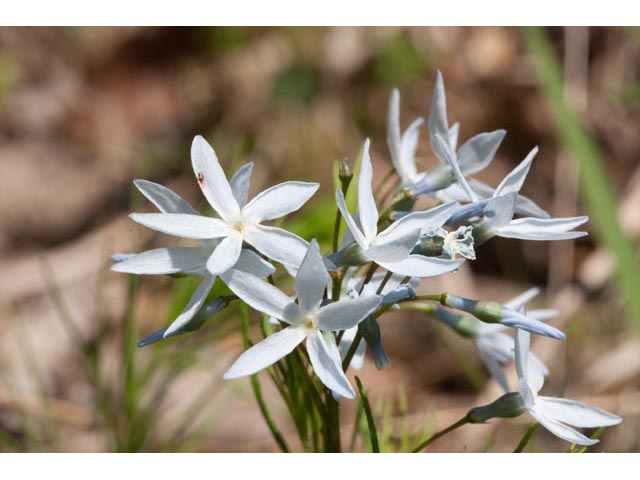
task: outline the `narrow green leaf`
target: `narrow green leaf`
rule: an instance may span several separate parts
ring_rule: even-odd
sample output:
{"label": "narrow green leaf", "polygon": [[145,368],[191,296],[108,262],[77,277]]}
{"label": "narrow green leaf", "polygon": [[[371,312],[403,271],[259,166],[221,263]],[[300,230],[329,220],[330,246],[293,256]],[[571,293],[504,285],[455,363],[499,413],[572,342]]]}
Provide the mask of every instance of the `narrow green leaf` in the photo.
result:
{"label": "narrow green leaf", "polygon": [[379,453],[380,449],[375,422],[372,413],[366,392],[364,390],[360,379],[356,375],[355,379],[367,421],[370,439],[373,453]]}
{"label": "narrow green leaf", "polygon": [[563,79],[559,64],[548,37],[541,27],[524,27],[523,34],[528,48],[532,55],[537,74],[554,116],[561,140],[575,162],[580,172],[581,191],[592,219],[598,241],[609,250],[616,260],[618,288],[625,299],[629,317],[640,333],[640,273],[633,243],[623,232],[617,220],[616,196],[605,168],[600,149],[575,112],[565,101],[563,90]]}

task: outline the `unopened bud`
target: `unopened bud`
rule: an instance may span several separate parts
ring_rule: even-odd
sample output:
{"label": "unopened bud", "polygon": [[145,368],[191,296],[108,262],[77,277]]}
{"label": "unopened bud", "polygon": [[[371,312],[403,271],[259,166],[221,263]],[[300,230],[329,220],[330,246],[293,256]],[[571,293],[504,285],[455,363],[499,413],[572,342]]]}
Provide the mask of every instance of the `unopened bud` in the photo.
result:
{"label": "unopened bud", "polygon": [[501,323],[502,313],[505,308],[500,304],[494,301],[480,301],[468,299],[455,295],[447,294],[443,294],[441,298],[441,303],[445,306],[466,312],[487,323]]}
{"label": "unopened bud", "polygon": [[339,162],[338,173],[339,178],[342,182],[346,181],[350,181],[353,177],[353,173],[349,164],[346,159],[344,159]]}
{"label": "unopened bud", "polygon": [[325,257],[337,267],[350,266],[358,266],[363,265],[370,261],[365,256],[360,246],[354,241],[338,252],[336,252],[328,255]]}
{"label": "unopened bud", "polygon": [[456,313],[436,306],[430,313],[430,315],[443,323],[447,324],[449,326],[462,336],[472,338],[477,335],[480,321],[476,318],[470,315]]}
{"label": "unopened bud", "polygon": [[511,392],[502,396],[490,404],[471,409],[467,415],[469,419],[470,423],[484,423],[493,418],[515,418],[527,411],[521,396],[518,392]]}
{"label": "unopened bud", "polygon": [[381,339],[380,329],[377,321],[373,315],[368,315],[359,325],[359,329],[368,345],[374,358],[375,365],[378,370],[384,370],[390,366],[390,361],[384,350]]}

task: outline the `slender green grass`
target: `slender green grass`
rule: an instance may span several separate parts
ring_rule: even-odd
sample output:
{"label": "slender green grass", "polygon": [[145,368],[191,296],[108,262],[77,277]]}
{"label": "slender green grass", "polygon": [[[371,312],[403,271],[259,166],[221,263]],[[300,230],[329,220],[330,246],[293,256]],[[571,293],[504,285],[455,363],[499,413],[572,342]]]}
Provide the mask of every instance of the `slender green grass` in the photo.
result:
{"label": "slender green grass", "polygon": [[617,220],[617,199],[604,164],[601,150],[576,113],[566,101],[563,92],[563,79],[560,67],[548,36],[541,27],[526,27],[522,31],[527,46],[532,55],[536,72],[553,114],[560,138],[562,142],[579,169],[582,195],[591,216],[598,241],[608,249],[615,258],[617,267],[617,285],[625,301],[628,315],[636,329],[640,332],[640,276],[634,244],[623,232]]}
{"label": "slender green grass", "polygon": [[367,422],[369,437],[371,444],[371,449],[373,453],[379,453],[380,449],[376,427],[372,412],[369,403],[367,395],[365,391],[359,378],[356,375],[355,379],[365,415]]}

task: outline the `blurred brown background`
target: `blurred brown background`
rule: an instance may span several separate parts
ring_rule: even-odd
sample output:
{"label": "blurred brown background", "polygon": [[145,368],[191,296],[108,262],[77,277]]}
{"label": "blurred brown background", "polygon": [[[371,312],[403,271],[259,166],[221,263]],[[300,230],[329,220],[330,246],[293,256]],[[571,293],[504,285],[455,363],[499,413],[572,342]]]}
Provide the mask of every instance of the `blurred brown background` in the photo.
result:
{"label": "blurred brown background", "polygon": [[[503,128],[509,131],[494,163],[477,177],[494,186],[537,144],[541,149],[522,191],[556,216],[587,214],[578,194],[574,164],[564,150],[520,31],[512,28],[0,28],[0,451],[269,451],[275,448],[245,381],[222,382],[222,373],[242,349],[232,316],[209,324],[199,332],[136,351],[134,341],[169,322],[195,288],[190,279],[144,278],[136,286],[123,275],[108,272],[109,254],[169,245],[176,240],[136,227],[126,216],[130,210],[151,211],[130,181],[142,177],[167,185],[199,208],[204,205],[190,168],[189,147],[193,135],[202,134],[212,143],[228,174],[246,160],[256,162],[252,192],[281,180],[321,181],[321,189],[313,200],[331,225],[332,162],[345,157],[353,161],[365,136],[371,137],[375,174],[380,179],[390,166],[385,141],[386,104],[392,86],[400,87],[403,126],[429,109],[436,67],[444,74],[450,122],[461,121],[461,141],[479,132]],[[624,416],[622,425],[608,429],[595,451],[637,451],[640,446],[640,340],[611,281],[612,260],[592,236],[575,242],[541,243],[495,239],[477,250],[478,258],[454,276],[422,282],[424,292],[447,291],[471,297],[505,300],[534,284],[546,289],[535,304],[562,310],[554,324],[568,333],[566,343],[537,338],[532,347],[550,366],[551,375],[543,393],[578,399]],[[621,227],[633,238],[640,236],[640,134],[640,31],[632,28],[546,29],[565,71],[567,96],[600,146],[619,201]],[[496,399],[500,389],[487,376],[471,344],[419,315],[390,315],[383,323],[383,336],[393,366],[380,373],[369,363],[362,374],[391,446],[406,428],[414,432],[446,426],[472,407]],[[512,451],[531,419],[468,426],[433,445],[432,451]],[[568,445],[540,429],[530,447],[534,451],[564,451]],[[423,129],[418,153],[427,169],[436,164]],[[285,409],[273,399],[278,422],[285,422]],[[345,432],[353,422],[346,406]],[[264,376],[265,396],[275,399]]]}

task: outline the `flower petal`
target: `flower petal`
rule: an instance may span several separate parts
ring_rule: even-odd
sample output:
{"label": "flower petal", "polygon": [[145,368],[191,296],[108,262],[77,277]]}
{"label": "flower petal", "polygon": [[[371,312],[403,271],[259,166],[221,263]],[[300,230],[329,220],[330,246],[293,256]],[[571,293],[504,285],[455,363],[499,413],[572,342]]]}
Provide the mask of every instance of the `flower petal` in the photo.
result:
{"label": "flower petal", "polygon": [[538,147],[531,150],[524,160],[505,177],[495,191],[494,196],[502,195],[513,192],[519,192],[523,184],[530,169],[531,164],[538,151]]}
{"label": "flower petal", "polygon": [[303,328],[295,326],[290,326],[282,330],[273,334],[245,351],[232,365],[224,375],[224,379],[233,379],[253,374],[263,369],[268,367],[293,351],[305,338],[307,334]]}
{"label": "flower petal", "polygon": [[368,247],[368,243],[364,236],[362,232],[358,227],[355,221],[349,212],[346,204],[344,196],[341,190],[337,188],[336,193],[336,200],[338,208],[340,211],[342,216],[346,223],[348,228],[354,239],[362,249],[366,249]]}
{"label": "flower petal", "polygon": [[547,240],[561,240],[578,238],[587,235],[587,232],[579,231],[568,231],[589,221],[587,216],[580,217],[558,218],[545,219],[543,218],[524,218],[512,221],[508,224],[497,229],[497,235],[508,238],[542,241]]}
{"label": "flower petal", "polygon": [[436,74],[431,107],[428,120],[428,124],[432,148],[434,148],[435,140],[435,135],[439,134],[448,137],[449,131],[446,107],[446,98],[443,79],[441,72],[438,70]]}
{"label": "flower petal", "polygon": [[500,323],[507,326],[524,330],[539,335],[541,335],[560,340],[565,340],[565,334],[559,330],[545,323],[533,318],[509,309],[504,309],[501,318]]}
{"label": "flower petal", "polygon": [[137,274],[172,274],[180,272],[191,272],[199,270],[204,266],[210,254],[207,250],[196,247],[177,247],[173,248],[161,248],[143,252],[128,258],[112,266],[110,270],[118,272]]}
{"label": "flower petal", "polygon": [[173,335],[177,331],[182,328],[196,315],[204,303],[214,283],[216,278],[215,276],[207,275],[193,294],[187,305],[184,309],[165,331],[163,337],[166,338]]}
{"label": "flower petal", "polygon": [[453,151],[456,151],[457,147],[458,139],[460,124],[461,123],[457,122],[450,127],[448,131],[447,136],[449,143],[450,146]]}
{"label": "flower petal", "polygon": [[295,286],[300,307],[303,312],[309,312],[313,311],[319,307],[323,297],[323,294],[330,280],[330,278],[325,267],[317,242],[313,239],[297,273],[295,282]]}
{"label": "flower petal", "polygon": [[162,213],[179,213],[195,215],[200,214],[188,203],[178,195],[168,188],[156,183],[145,180],[139,179],[133,182],[140,192],[159,209]]}
{"label": "flower petal", "polygon": [[513,217],[517,196],[515,192],[497,197],[493,197],[488,200],[483,213],[484,222],[487,228],[497,229],[509,224]]}
{"label": "flower petal", "polygon": [[369,151],[370,143],[369,139],[366,139],[363,146],[362,151],[358,184],[358,213],[362,230],[366,239],[370,241],[376,236],[377,232],[378,213],[372,189],[373,174]]}
{"label": "flower petal", "polygon": [[391,93],[389,101],[387,116],[387,144],[394,167],[397,173],[404,179],[406,175],[401,162],[401,138],[400,115],[400,95],[398,89],[394,88]]}
{"label": "flower petal", "polygon": [[457,202],[451,202],[424,211],[414,212],[400,218],[378,235],[376,242],[383,242],[392,241],[396,238],[418,229],[422,235],[429,230],[441,227],[450,217],[458,207]]}
{"label": "flower petal", "polygon": [[222,220],[214,218],[188,214],[149,213],[141,214],[134,213],[129,215],[132,220],[154,230],[167,234],[192,239],[208,239],[224,237],[228,234],[228,227]]}
{"label": "flower petal", "polygon": [[291,299],[279,289],[255,276],[245,272],[235,269],[231,269],[221,275],[222,279],[232,292],[254,309],[266,314],[274,317],[280,320],[284,320],[286,309],[293,303]]}
{"label": "flower petal", "polygon": [[496,340],[501,337],[493,338],[489,338],[494,336],[485,335],[482,339],[478,338],[476,342],[481,359],[489,371],[492,376],[506,393],[510,391],[506,377],[501,367],[501,360],[503,360],[503,352],[499,343],[493,344],[491,340]]}
{"label": "flower petal", "polygon": [[478,134],[470,139],[461,146],[457,154],[457,159],[460,170],[466,175],[470,175],[478,172],[486,168],[493,159],[500,145],[506,134],[506,130],[497,130],[492,132]]}
{"label": "flower petal", "polygon": [[260,278],[264,278],[274,273],[275,271],[275,267],[251,250],[247,249],[242,249],[238,260],[234,268],[250,274]]}
{"label": "flower petal", "polygon": [[441,159],[444,162],[450,166],[457,181],[467,194],[471,201],[477,201],[479,196],[472,190],[463,174],[457,161],[456,155],[450,148],[447,141],[443,136],[436,134],[434,138],[434,143],[433,147],[435,152]]}
{"label": "flower petal", "polygon": [[244,207],[247,202],[247,199],[249,191],[251,175],[254,166],[253,162],[246,163],[236,171],[230,180],[230,185],[232,193],[240,208]]}
{"label": "flower petal", "polygon": [[364,296],[354,299],[346,299],[331,303],[321,308],[318,312],[316,316],[317,325],[320,330],[331,331],[346,330],[353,327],[362,321],[368,315],[374,312],[381,302],[381,297],[376,294],[371,296]]}
{"label": "flower petal", "polygon": [[290,181],[273,186],[255,196],[242,210],[245,217],[257,223],[281,217],[297,210],[316,192],[319,187],[319,183],[313,183]]}
{"label": "flower petal", "polygon": [[404,259],[396,262],[376,262],[382,267],[392,272],[407,276],[426,277],[435,276],[458,269],[465,259],[458,259],[452,260],[433,257],[427,257],[422,255],[412,254]]}
{"label": "flower petal", "polygon": [[535,297],[540,294],[540,289],[536,287],[533,287],[522,293],[502,305],[513,310],[517,310],[533,299]]}
{"label": "flower petal", "polygon": [[559,398],[539,396],[536,402],[537,407],[542,410],[546,416],[555,420],[572,426],[584,428],[592,428],[608,426],[619,424],[622,420],[622,418],[606,411],[574,400]]}
{"label": "flower petal", "polygon": [[213,208],[225,221],[232,221],[240,212],[240,208],[234,196],[223,170],[213,149],[206,141],[203,137],[198,135],[194,138],[191,149],[192,166],[197,179],[203,193]]}
{"label": "flower petal", "polygon": [[537,404],[529,409],[529,413],[544,427],[550,432],[562,439],[572,443],[588,446],[593,445],[599,442],[597,439],[590,439],[574,429],[555,420],[546,415],[542,408]]}
{"label": "flower petal", "polygon": [[332,354],[321,333],[316,331],[307,336],[306,346],[309,357],[315,373],[319,377],[323,384],[333,391],[343,397],[354,399],[355,393],[348,380],[341,366],[340,358],[335,358],[335,349]]}
{"label": "flower petal", "polygon": [[537,358],[533,359],[529,349],[530,343],[530,333],[521,329],[516,329],[515,342],[515,350],[514,354],[516,370],[519,382],[519,390],[527,409],[535,403],[537,394],[544,384],[544,378],[546,367]]}
{"label": "flower petal", "polygon": [[393,238],[381,238],[380,241],[375,241],[372,247],[363,252],[366,257],[376,262],[394,262],[403,260],[409,255],[416,245],[420,237],[420,229],[407,232],[404,236],[389,235]]}
{"label": "flower petal", "polygon": [[254,247],[261,253],[269,258],[284,264],[297,268],[306,254],[309,245],[305,240],[294,234],[280,228],[262,225],[256,225],[245,230],[244,239],[246,242]]}
{"label": "flower petal", "polygon": [[416,180],[417,172],[415,160],[415,156],[419,140],[419,130],[424,122],[424,118],[420,117],[412,122],[402,136],[401,151],[401,157],[402,169],[406,177],[405,183],[407,181],[412,182]]}
{"label": "flower petal", "polygon": [[240,255],[242,244],[242,238],[236,235],[232,235],[223,239],[210,256],[207,261],[207,269],[211,275],[219,275],[234,267]]}

